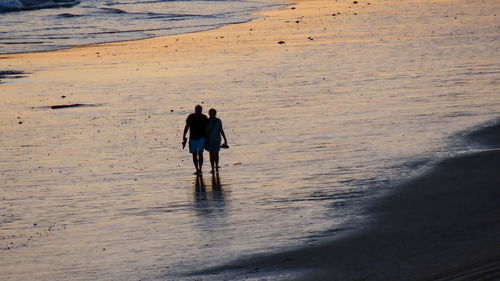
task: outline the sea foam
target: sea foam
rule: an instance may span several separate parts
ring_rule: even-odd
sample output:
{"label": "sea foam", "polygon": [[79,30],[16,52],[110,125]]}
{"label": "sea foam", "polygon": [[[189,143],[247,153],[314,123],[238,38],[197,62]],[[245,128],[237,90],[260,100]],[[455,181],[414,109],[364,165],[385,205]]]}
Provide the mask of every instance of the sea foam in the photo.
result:
{"label": "sea foam", "polygon": [[24,10],[32,10],[49,8],[70,7],[80,3],[80,0],[51,0],[47,1],[41,0],[0,0],[0,12],[6,12]]}
{"label": "sea foam", "polygon": [[16,0],[0,0],[0,12],[5,11],[13,10],[17,10],[22,9],[23,5],[20,1]]}

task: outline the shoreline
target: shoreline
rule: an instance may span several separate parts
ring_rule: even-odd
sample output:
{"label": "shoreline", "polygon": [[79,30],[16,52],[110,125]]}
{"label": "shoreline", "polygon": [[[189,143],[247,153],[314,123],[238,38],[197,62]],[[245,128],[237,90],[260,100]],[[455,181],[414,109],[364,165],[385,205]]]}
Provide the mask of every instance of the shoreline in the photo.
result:
{"label": "shoreline", "polygon": [[[132,53],[136,64],[142,61],[151,62],[151,57],[161,52],[163,56],[177,61],[186,59],[181,55],[185,53],[193,53],[193,49],[185,45],[183,41],[199,40],[203,41],[203,46],[196,45],[195,48],[205,48],[205,53],[201,57],[209,57],[214,54],[224,54],[231,50],[238,49],[240,45],[232,42],[233,38],[240,38],[241,32],[248,27],[256,26],[260,27],[265,26],[272,20],[274,25],[283,21],[282,15],[290,12],[288,8],[303,1],[283,1],[275,5],[279,8],[258,11],[253,14],[254,18],[244,22],[228,24],[205,30],[133,40],[117,41],[93,44],[72,46],[72,47],[53,50],[16,53],[10,53],[0,54],[0,68],[6,60],[10,63],[8,69],[4,67],[3,71],[10,72],[19,72],[27,75],[21,77],[3,76],[3,86],[10,86],[4,82],[12,79],[29,77],[40,72],[31,61],[26,64],[27,60],[37,60],[38,64],[45,66],[49,65],[49,70],[61,65],[56,59],[64,58],[68,60],[67,64],[84,64],[90,58],[80,59],[89,55],[95,53],[98,59],[93,58],[94,63],[102,65],[114,64],[121,59],[125,59]],[[274,39],[263,44],[259,42],[260,47],[276,46],[279,39]],[[262,38],[263,36],[254,36],[246,34],[240,39],[241,43],[253,37]],[[232,40],[222,40],[226,34],[230,34]],[[251,31],[258,31],[259,29],[250,28]],[[107,54],[101,53],[104,49]],[[263,27],[264,32],[269,31]],[[48,76],[54,76],[57,72]],[[48,69],[44,67],[43,72]],[[175,48],[172,52],[170,48]]]}
{"label": "shoreline", "polygon": [[[219,29],[227,26],[243,24],[251,22],[260,18],[258,15],[267,11],[281,10],[279,7],[274,9],[266,9],[252,13],[256,15],[254,18],[244,21],[225,24],[207,29],[187,32],[169,35],[165,35],[157,36],[135,39],[126,40],[110,41],[98,43],[85,44],[81,45],[68,46],[55,49],[35,51],[24,52],[4,53],[0,53],[0,59],[4,59],[10,57],[8,56],[17,55],[43,53],[57,52],[81,48],[97,47],[105,45],[114,44],[121,44],[134,42],[138,42],[146,40],[150,40],[154,39],[180,36],[205,32]],[[284,6],[288,6],[293,5],[293,2],[288,3],[284,3],[278,4],[274,7]]]}
{"label": "shoreline", "polygon": [[131,44],[135,42],[139,42],[152,40],[156,40],[167,39],[173,37],[188,36],[192,34],[195,34],[213,31],[226,27],[237,25],[246,24],[266,17],[264,14],[267,12],[286,9],[289,6],[295,3],[290,0],[282,0],[276,3],[272,6],[267,9],[263,9],[252,13],[253,17],[245,21],[223,24],[211,28],[195,31],[183,32],[176,34],[156,36],[136,39],[104,42],[70,46],[63,47],[55,49],[25,52],[4,53],[0,53],[0,59],[6,59],[15,56],[34,54],[55,53],[74,50],[88,48],[94,48],[105,47],[105,46],[118,44],[120,45],[127,44]]}
{"label": "shoreline", "polygon": [[244,280],[255,278],[271,278],[277,280],[447,280],[460,280],[465,277],[483,280],[495,280],[500,274],[500,247],[498,243],[500,208],[496,201],[500,196],[500,178],[497,173],[500,166],[500,124],[497,118],[494,124],[488,123],[475,129],[464,137],[469,143],[473,141],[487,147],[480,151],[463,153],[454,157],[441,160],[427,171],[403,184],[391,188],[389,192],[376,197],[367,203],[365,212],[373,219],[367,226],[334,238],[276,253],[259,255],[243,258],[232,263],[196,272],[187,276],[203,276],[215,281],[222,276]]}
{"label": "shoreline", "polygon": [[[191,26],[185,26],[177,27],[178,32],[168,33],[161,35],[148,35],[145,29],[143,36],[139,36],[136,38],[115,40],[112,38],[107,38],[111,41],[105,41],[74,45],[68,44],[61,44],[57,46],[53,46],[48,49],[44,49],[28,51],[18,51],[14,50],[11,52],[0,53],[0,57],[19,54],[54,52],[84,47],[96,46],[115,43],[123,43],[147,40],[151,39],[183,35],[188,34],[204,32],[221,28],[227,26],[242,24],[248,23],[261,17],[260,14],[267,11],[284,9],[283,7],[289,6],[291,2],[287,0],[278,0],[278,1],[264,5],[247,13],[247,18],[238,19],[232,22],[208,25],[194,25],[195,27],[199,27],[199,30],[190,30]],[[45,10],[45,8],[38,9],[34,8],[32,9],[24,9],[9,11],[8,12],[20,13],[33,10]],[[28,45],[40,43],[44,41],[32,43],[30,41],[23,44],[18,42],[10,43],[5,43],[5,45],[11,44]],[[172,30],[166,27],[162,30]],[[55,7],[48,7],[49,9]],[[181,31],[185,29],[188,31]]]}

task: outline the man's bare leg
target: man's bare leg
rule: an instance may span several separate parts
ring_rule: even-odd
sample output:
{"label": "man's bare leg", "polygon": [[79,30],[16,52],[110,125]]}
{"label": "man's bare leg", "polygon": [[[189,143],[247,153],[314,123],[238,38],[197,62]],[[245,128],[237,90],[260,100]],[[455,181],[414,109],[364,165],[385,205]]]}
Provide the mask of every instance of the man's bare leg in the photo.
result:
{"label": "man's bare leg", "polygon": [[196,169],[196,173],[198,174],[199,173],[198,162],[199,162],[198,159],[198,153],[194,152],[196,153],[191,154],[193,155],[193,163]]}
{"label": "man's bare leg", "polygon": [[203,158],[203,151],[198,151],[198,171],[201,175],[202,172]]}

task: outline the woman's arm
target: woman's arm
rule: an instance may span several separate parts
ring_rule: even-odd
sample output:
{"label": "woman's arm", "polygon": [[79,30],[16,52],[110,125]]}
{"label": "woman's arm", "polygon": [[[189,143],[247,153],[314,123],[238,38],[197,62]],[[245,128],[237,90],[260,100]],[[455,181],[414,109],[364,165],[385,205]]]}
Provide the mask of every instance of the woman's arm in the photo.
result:
{"label": "woman's arm", "polygon": [[224,144],[227,144],[227,141],[224,130],[223,131],[222,120],[220,123],[220,133],[222,136],[224,140]]}

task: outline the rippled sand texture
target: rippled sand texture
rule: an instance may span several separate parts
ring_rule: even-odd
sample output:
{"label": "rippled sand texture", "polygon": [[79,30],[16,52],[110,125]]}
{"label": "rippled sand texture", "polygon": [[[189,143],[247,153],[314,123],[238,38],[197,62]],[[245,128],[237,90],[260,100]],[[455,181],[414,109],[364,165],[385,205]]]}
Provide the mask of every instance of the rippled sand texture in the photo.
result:
{"label": "rippled sand texture", "polygon": [[[16,79],[3,78],[0,87],[0,168],[1,172],[0,271],[9,280],[112,280],[173,279],[177,274],[232,260],[240,255],[263,252],[311,241],[325,235],[323,231],[358,228],[364,225],[356,210],[366,196],[389,180],[397,181],[429,161],[464,149],[449,142],[449,135],[499,116],[499,1],[408,1],[404,3],[385,1],[360,2],[302,1],[292,8],[264,13],[265,18],[212,31],[141,41],[75,48],[67,51],[0,56],[0,70],[25,72],[27,77]],[[204,176],[205,191],[196,187],[190,155],[179,147],[185,118],[197,103],[217,108],[231,147],[221,155],[221,189],[212,184],[210,173]],[[83,106],[54,109],[52,105],[79,104]]]}

